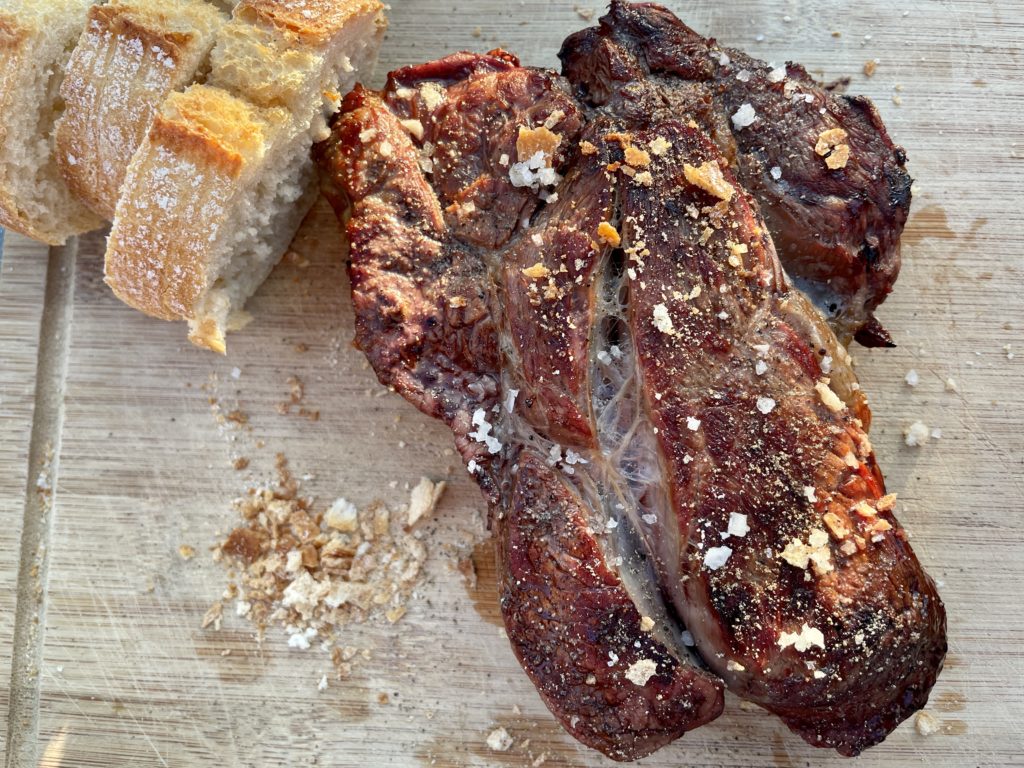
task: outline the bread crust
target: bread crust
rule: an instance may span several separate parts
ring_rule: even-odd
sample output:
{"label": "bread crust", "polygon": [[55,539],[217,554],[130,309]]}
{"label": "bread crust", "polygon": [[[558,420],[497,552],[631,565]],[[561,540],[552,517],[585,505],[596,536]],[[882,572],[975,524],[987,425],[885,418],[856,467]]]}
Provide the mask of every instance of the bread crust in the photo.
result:
{"label": "bread crust", "polygon": [[145,194],[133,194],[121,204],[109,238],[105,267],[105,281],[122,301],[147,314],[166,320],[192,319],[197,301],[208,289],[210,268],[216,258],[218,237],[227,220],[238,183],[289,118],[284,110],[259,109],[214,86],[194,85],[184,92],[171,95],[153,122],[147,136],[127,171],[125,190],[145,190]]}
{"label": "bread crust", "polygon": [[57,157],[61,172],[72,191],[92,210],[109,221],[113,218],[127,166],[143,140],[160,103],[171,92],[191,83],[198,69],[205,63],[217,32],[228,18],[203,0],[134,0],[130,2],[115,2],[91,8],[86,28],[73,54],[60,92],[67,106],[56,130]]}
{"label": "bread crust", "polygon": [[235,9],[234,16],[254,24],[269,24],[282,33],[295,38],[298,43],[312,47],[322,47],[353,18],[368,14],[377,14],[383,10],[383,5],[377,0],[297,0],[285,3],[278,0],[242,0]]}
{"label": "bread crust", "polygon": [[[376,45],[383,27],[383,5],[376,0],[243,0],[221,32],[211,59],[212,70],[206,84],[169,95],[128,168],[106,254],[106,280],[120,300],[154,317],[188,321],[191,342],[224,353],[226,333],[240,317],[243,302],[280,256],[316,194],[311,163],[305,169],[291,162],[311,148],[303,143],[321,116],[321,82],[351,68],[345,56]],[[258,205],[259,193],[272,206],[265,210]]]}
{"label": "bread crust", "polygon": [[75,199],[61,178],[55,159],[52,139],[53,123],[61,107],[57,91],[66,61],[68,46],[83,27],[90,0],[25,0],[6,4],[6,10],[0,10],[0,225],[50,245],[62,245],[70,236],[98,228],[103,222]]}

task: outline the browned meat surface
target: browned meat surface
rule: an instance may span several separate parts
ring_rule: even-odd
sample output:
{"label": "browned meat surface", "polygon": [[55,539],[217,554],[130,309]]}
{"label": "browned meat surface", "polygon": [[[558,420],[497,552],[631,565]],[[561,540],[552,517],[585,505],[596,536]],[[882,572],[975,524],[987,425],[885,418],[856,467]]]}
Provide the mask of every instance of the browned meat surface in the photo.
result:
{"label": "browned meat surface", "polygon": [[[541,203],[535,190],[510,184],[509,166],[516,158],[520,126],[548,125],[562,140],[551,161],[564,169],[582,122],[560,82],[546,73],[516,67],[510,57],[460,55],[393,74],[383,95],[360,90],[350,95],[331,139],[319,148],[320,160],[338,186],[333,201],[341,213],[350,205],[351,274],[356,315],[356,338],[383,383],[392,385],[423,411],[449,423],[464,459],[490,501],[503,587],[501,605],[513,650],[556,718],[579,740],[618,760],[639,758],[721,714],[723,683],[693,665],[660,606],[658,626],[633,601],[660,601],[653,579],[641,584],[640,595],[631,595],[611,557],[603,516],[551,461],[549,434],[581,447],[594,439],[589,417],[588,339],[594,301],[591,275],[599,252],[580,240],[580,231],[555,218],[544,235],[587,262],[557,275],[558,307],[531,303],[537,281],[521,272],[536,265],[535,253],[507,242]],[[578,173],[574,176],[592,195],[593,216],[611,212],[610,188]],[[508,388],[508,356],[521,360],[519,398]],[[541,326],[577,317],[580,333],[562,335],[557,327]],[[507,296],[508,317],[501,313],[499,296]],[[552,198],[544,217],[560,205]]]}
{"label": "browned meat surface", "polygon": [[[816,343],[815,310],[790,292],[754,203],[731,175],[718,152],[700,131],[673,122],[633,134],[635,145],[672,144],[651,166],[653,187],[626,184],[622,203],[623,243],[629,266],[629,326],[634,338],[645,411],[656,433],[679,536],[656,536],[654,545],[661,581],[707,663],[733,691],[772,710],[810,743],[853,755],[882,740],[899,722],[924,705],[946,651],[944,610],[931,580],[922,570],[895,518],[863,424],[830,388],[831,375],[847,365],[836,359],[824,367]],[[691,182],[703,183],[713,168],[721,178],[714,194]],[[685,169],[706,169],[688,177]]]}
{"label": "browned meat surface", "polygon": [[906,153],[891,141],[877,112],[868,99],[834,94],[812,79],[798,63],[775,67],[698,35],[667,10],[650,2],[633,4],[615,0],[599,26],[568,37],[560,53],[564,73],[589,105],[638,125],[688,114],[710,133],[734,168],[740,182],[757,198],[787,274],[824,310],[844,344],[854,338],[868,346],[892,345],[891,339],[871,313],[889,294],[900,268],[899,239],[909,211],[911,180],[904,167]]}
{"label": "browned meat surface", "polygon": [[807,741],[851,755],[877,743],[926,701],[946,649],[944,608],[896,520],[866,432],[870,415],[844,348],[814,304],[787,282],[767,225],[721,149],[733,146],[713,93],[703,109],[595,109],[577,102],[566,81],[497,54],[463,54],[393,73],[383,93],[358,90],[347,98],[332,137],[319,151],[341,214],[351,202],[348,228],[357,341],[380,377],[424,411],[449,423],[468,468],[488,498],[501,578],[501,607],[513,650],[555,716],[576,738],[618,760],[639,758],[720,714],[723,685],[774,712]]}

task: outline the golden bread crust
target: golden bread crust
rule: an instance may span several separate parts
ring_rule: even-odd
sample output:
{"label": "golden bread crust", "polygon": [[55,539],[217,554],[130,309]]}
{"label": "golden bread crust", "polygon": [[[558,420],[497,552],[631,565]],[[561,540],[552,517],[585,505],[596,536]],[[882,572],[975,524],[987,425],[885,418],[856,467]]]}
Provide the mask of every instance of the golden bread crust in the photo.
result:
{"label": "golden bread crust", "polygon": [[161,110],[127,172],[123,198],[108,243],[105,268],[106,281],[121,300],[147,314],[167,320],[192,319],[198,299],[209,289],[209,269],[217,255],[219,234],[225,224],[242,175],[261,158],[265,148],[288,119],[284,110],[266,110],[255,107],[217,88],[196,84],[183,93],[173,93]]}
{"label": "golden bread crust", "polygon": [[331,39],[353,18],[368,14],[381,14],[385,8],[379,0],[290,0],[286,3],[279,0],[242,0],[234,11],[235,18],[244,19],[254,24],[267,24],[304,45],[315,47],[321,46]]}
{"label": "golden bread crust", "polygon": [[61,90],[67,108],[56,129],[57,160],[64,178],[76,196],[97,214],[112,220],[128,164],[142,142],[157,109],[167,94],[191,82],[212,47],[215,33],[227,19],[217,9],[201,0],[177,0],[171,3],[149,0],[115,3],[91,8],[86,29],[72,56]]}

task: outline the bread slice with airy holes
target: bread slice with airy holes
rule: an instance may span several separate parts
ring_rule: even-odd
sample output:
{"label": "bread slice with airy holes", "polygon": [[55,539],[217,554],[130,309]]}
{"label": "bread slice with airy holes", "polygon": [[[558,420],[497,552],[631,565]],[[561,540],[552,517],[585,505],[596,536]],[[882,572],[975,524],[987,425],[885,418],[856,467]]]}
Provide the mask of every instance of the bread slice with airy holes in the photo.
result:
{"label": "bread slice with airy holes", "polygon": [[108,243],[105,269],[107,282],[121,300],[155,317],[188,321],[191,342],[224,353],[226,332],[245,322],[244,305],[281,258],[318,193],[316,174],[309,154],[313,143],[327,135],[327,118],[340,104],[340,94],[353,86],[356,76],[370,77],[385,24],[382,4],[376,0],[242,0],[220,33],[211,56],[211,70],[206,83],[168,97],[128,169]]}
{"label": "bread slice with airy holes", "polygon": [[127,166],[148,132],[157,109],[167,95],[189,85],[204,71],[218,31],[229,18],[217,7],[203,0],[117,0],[91,8],[85,29],[72,56],[60,91],[66,106],[56,128],[56,156],[63,175],[72,192],[93,211],[107,220],[112,220]]}
{"label": "bread slice with airy holes", "polygon": [[69,56],[84,27],[92,0],[0,0],[0,225],[52,245],[62,244],[71,236],[101,227],[103,221],[74,197],[61,176],[54,154],[53,130],[62,108],[59,90]]}

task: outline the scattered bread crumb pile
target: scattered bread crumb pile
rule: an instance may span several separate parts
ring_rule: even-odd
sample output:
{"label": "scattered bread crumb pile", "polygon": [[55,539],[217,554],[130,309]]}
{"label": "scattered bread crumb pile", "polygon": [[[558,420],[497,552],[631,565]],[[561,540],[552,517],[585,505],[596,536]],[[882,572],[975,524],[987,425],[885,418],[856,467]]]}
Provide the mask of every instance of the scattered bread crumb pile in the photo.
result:
{"label": "scattered bread crumb pile", "polygon": [[446,486],[422,477],[405,508],[394,512],[381,502],[374,502],[361,509],[344,499],[338,499],[325,510],[316,510],[312,500],[300,495],[300,482],[290,473],[284,455],[277,454],[278,488],[255,488],[234,503],[242,521],[214,550],[214,559],[228,566],[231,580],[222,600],[214,604],[203,619],[203,626],[219,626],[227,601],[234,601],[233,611],[255,624],[261,640],[268,626],[278,625],[287,633],[289,646],[305,650],[315,644],[330,654],[340,677],[351,672],[352,649],[337,645],[345,625],[383,619],[393,623],[401,619],[429,555],[415,524],[432,513]]}

